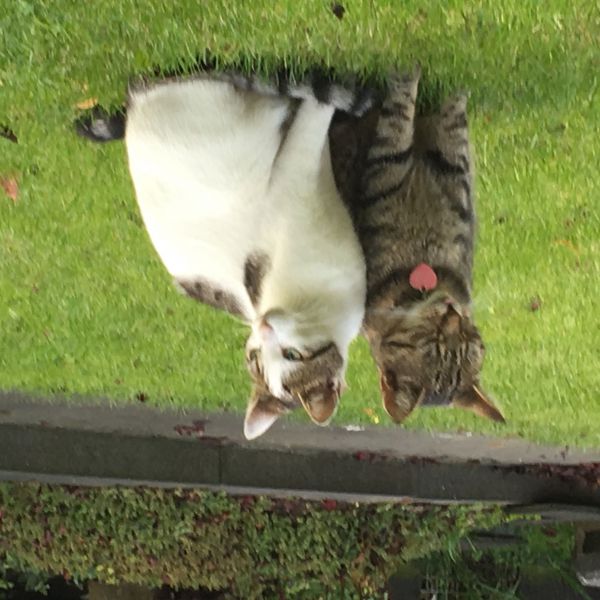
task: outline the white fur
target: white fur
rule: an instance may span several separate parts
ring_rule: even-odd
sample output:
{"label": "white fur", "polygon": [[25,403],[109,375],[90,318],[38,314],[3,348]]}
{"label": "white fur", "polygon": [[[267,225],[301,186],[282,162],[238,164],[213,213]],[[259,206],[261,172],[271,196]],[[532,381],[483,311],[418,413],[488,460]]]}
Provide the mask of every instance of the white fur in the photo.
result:
{"label": "white fur", "polygon": [[243,429],[244,435],[247,440],[252,440],[263,435],[277,420],[282,414],[277,412],[272,412],[268,410],[262,410],[260,404],[256,405],[249,403],[246,412]]}
{"label": "white fur", "polygon": [[[334,109],[309,98],[302,101],[284,141],[280,130],[290,110],[290,99],[237,90],[228,83],[202,79],[164,84],[133,94],[128,111],[126,138],[130,169],[142,215],[153,244],[170,273],[177,279],[204,278],[235,295],[253,327],[249,345],[262,348],[268,386],[274,395],[282,397],[281,374],[295,365],[281,357],[280,348],[290,346],[301,349],[333,340],[341,351],[346,365],[348,344],[357,335],[363,318],[365,298],[365,265],[352,223],[335,187],[330,161],[327,132]],[[244,265],[249,253],[266,253],[272,266],[263,281],[260,308],[255,312],[243,283]],[[261,337],[258,326],[263,315],[271,309],[282,309],[286,315],[271,319],[277,342],[270,343]]]}

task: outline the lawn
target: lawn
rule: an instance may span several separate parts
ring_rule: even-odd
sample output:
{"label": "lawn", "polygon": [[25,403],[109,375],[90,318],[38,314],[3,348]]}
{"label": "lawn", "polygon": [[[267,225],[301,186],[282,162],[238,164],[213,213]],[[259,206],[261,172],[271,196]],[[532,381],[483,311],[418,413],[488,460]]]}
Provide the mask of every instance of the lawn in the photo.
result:
{"label": "lawn", "polygon": [[[127,403],[143,395],[155,405],[243,411],[249,386],[243,365],[244,326],[178,295],[151,247],[138,215],[121,142],[98,147],[76,138],[71,127],[81,102],[95,97],[104,107],[121,105],[129,75],[190,65],[206,48],[223,63],[267,71],[283,61],[297,71],[322,61],[338,70],[380,75],[418,60],[423,68],[422,95],[429,104],[456,87],[470,90],[471,133],[477,158],[479,230],[475,272],[475,314],[488,349],[483,382],[502,408],[509,423],[502,429],[455,410],[416,411],[406,427],[482,431],[571,445],[600,446],[600,372],[598,363],[600,254],[600,217],[598,212],[600,115],[599,75],[600,6],[596,3],[558,1],[456,2],[347,0],[343,19],[336,16],[327,0],[229,2],[97,0],[92,8],[77,0],[37,3],[24,0],[0,0],[0,123],[16,133],[18,144],[0,137],[0,178],[15,177],[20,188],[15,202],[0,192],[0,388],[25,390],[41,394],[89,394]],[[348,379],[351,388],[343,399],[336,423],[388,422],[380,405],[375,371],[366,345],[361,339],[353,346]]]}

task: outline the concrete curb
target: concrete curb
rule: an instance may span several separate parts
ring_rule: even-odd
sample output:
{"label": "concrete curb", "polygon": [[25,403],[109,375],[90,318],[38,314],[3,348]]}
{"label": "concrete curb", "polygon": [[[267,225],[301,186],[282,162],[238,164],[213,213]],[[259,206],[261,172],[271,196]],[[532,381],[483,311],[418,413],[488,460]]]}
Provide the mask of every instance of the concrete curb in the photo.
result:
{"label": "concrete curb", "polygon": [[358,431],[332,427],[326,429],[286,422],[279,423],[259,441],[249,442],[242,437],[242,419],[240,415],[163,412],[141,404],[111,409],[107,402],[79,404],[38,401],[18,393],[0,393],[0,480],[31,480],[80,485],[145,485],[173,487],[185,486],[225,490],[231,493],[259,493],[310,498],[335,498],[352,501],[395,501],[420,500],[440,503],[486,501],[510,504],[554,503],[600,505],[600,488],[581,479],[553,475],[555,467],[600,462],[600,451],[588,452],[533,445],[522,440],[488,438],[479,436],[420,433],[397,428],[368,427]]}

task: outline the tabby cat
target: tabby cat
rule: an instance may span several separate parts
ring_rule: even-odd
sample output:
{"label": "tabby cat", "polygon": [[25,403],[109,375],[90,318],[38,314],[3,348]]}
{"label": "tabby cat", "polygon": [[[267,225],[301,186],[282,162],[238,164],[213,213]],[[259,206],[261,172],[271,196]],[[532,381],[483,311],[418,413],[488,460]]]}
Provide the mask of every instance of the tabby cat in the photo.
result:
{"label": "tabby cat", "polygon": [[[416,406],[458,406],[503,423],[503,416],[481,390],[479,377],[484,355],[484,345],[472,318],[471,291],[475,218],[473,200],[473,171],[469,148],[465,96],[460,95],[446,101],[437,118],[415,119],[415,105],[419,76],[418,70],[412,75],[393,80],[381,109],[357,122],[334,124],[331,134],[332,150],[337,181],[351,203],[367,266],[367,308],[363,330],[379,370],[384,408],[395,422],[402,422]],[[358,175],[357,164],[362,164],[362,175]]]}
{"label": "tabby cat", "polygon": [[167,81],[131,89],[124,128],[115,117],[79,122],[79,133],[99,142],[125,135],[130,171],[144,223],[161,260],[182,290],[191,297],[240,317],[252,327],[246,346],[246,363],[255,386],[245,416],[244,433],[249,440],[263,434],[278,417],[301,404],[315,423],[325,425],[334,413],[343,387],[349,344],[359,332],[364,315],[366,288],[365,263],[353,224],[334,183],[327,134],[335,107],[360,113],[369,106],[369,99],[334,85],[311,88],[300,86],[277,90],[250,78],[222,74]]}

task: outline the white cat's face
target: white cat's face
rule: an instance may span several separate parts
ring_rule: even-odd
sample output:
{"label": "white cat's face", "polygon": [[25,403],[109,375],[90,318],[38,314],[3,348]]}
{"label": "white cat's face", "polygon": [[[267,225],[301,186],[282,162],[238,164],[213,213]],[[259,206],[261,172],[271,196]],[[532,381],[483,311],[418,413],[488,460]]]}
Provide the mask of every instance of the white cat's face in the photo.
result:
{"label": "white cat's face", "polygon": [[335,411],[343,385],[345,362],[336,344],[319,331],[311,332],[310,327],[279,311],[272,311],[255,322],[246,346],[246,363],[256,386],[246,415],[245,434],[250,439],[262,433],[282,414],[301,404],[314,422],[323,425],[329,422]]}
{"label": "white cat's face", "polygon": [[323,328],[313,328],[295,318],[280,311],[271,311],[252,324],[252,331],[246,346],[246,355],[254,360],[259,358],[265,380],[271,393],[275,396],[282,399],[291,399],[286,380],[306,362],[313,359],[314,355],[333,343],[330,336],[323,333]]}

